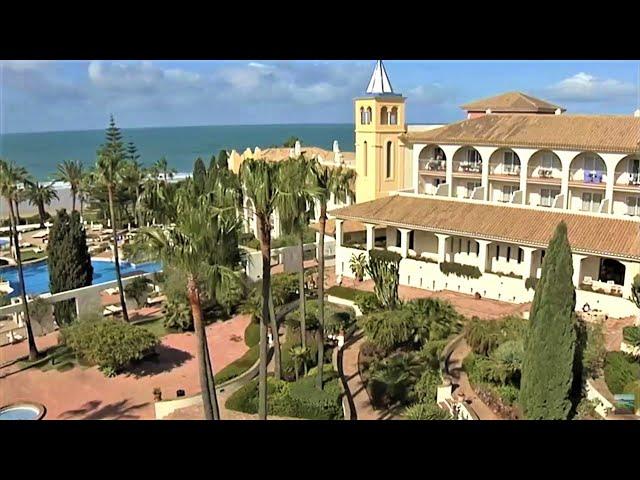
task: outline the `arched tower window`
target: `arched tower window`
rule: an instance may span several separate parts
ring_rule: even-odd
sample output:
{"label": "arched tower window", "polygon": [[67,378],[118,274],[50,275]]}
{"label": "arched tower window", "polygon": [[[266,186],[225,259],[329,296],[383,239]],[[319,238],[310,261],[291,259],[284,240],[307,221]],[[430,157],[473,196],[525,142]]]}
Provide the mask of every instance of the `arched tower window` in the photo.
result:
{"label": "arched tower window", "polygon": [[383,125],[387,125],[388,123],[388,111],[386,106],[381,108],[381,119],[380,123]]}
{"label": "arched tower window", "polygon": [[393,107],[390,112],[389,123],[392,125],[397,125],[398,117],[397,119],[398,114],[398,110],[397,107]]}
{"label": "arched tower window", "polygon": [[363,157],[364,169],[363,167],[364,176],[367,176],[368,162],[368,146],[367,141],[363,141]]}
{"label": "arched tower window", "polygon": [[361,107],[360,110],[360,122],[363,126],[366,122],[366,120],[364,107]]}
{"label": "arched tower window", "polygon": [[371,107],[367,107],[366,113],[367,112],[366,118],[367,118],[366,124],[370,124],[372,120],[372,111]]}
{"label": "arched tower window", "polygon": [[386,146],[386,178],[388,179],[392,177],[392,143],[393,142],[389,141]]}

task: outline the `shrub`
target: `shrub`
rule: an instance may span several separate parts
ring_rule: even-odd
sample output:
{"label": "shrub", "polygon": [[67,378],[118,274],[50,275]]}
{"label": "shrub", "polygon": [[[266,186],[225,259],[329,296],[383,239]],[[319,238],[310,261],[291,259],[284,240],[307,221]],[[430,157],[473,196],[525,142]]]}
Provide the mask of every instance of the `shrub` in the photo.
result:
{"label": "shrub", "polygon": [[381,360],[372,362],[369,371],[369,376],[370,380],[368,386],[370,394],[372,398],[372,403],[377,407],[387,407],[397,403],[405,404],[413,400],[414,394],[413,388],[417,381],[423,368],[417,355],[412,352],[407,353],[399,353]]}
{"label": "shrub", "polygon": [[126,296],[134,299],[138,308],[142,306],[147,297],[148,293],[148,285],[152,282],[145,277],[139,276],[134,279],[125,286],[124,289]]}
{"label": "shrub", "polygon": [[424,299],[419,299],[408,302],[403,305],[403,309],[409,311],[414,318],[416,326],[416,334],[415,341],[423,343],[428,341],[445,339],[460,330],[462,317],[455,309],[450,302],[434,298],[428,298]]}
{"label": "shrub", "polygon": [[213,377],[217,385],[237,377],[243,374],[253,366],[259,358],[259,345],[256,344],[249,349],[244,355],[221,370]]}
{"label": "shrub", "polygon": [[608,352],[605,359],[604,374],[606,383],[610,391],[615,394],[624,393],[624,387],[640,378],[640,364],[635,361],[633,357],[622,352]]}
{"label": "shrub", "polygon": [[536,277],[528,277],[525,281],[525,287],[527,290],[531,289],[535,290],[539,279]]}
{"label": "shrub", "polygon": [[640,346],[640,326],[628,326],[623,328],[623,337],[625,342],[633,346]]}
{"label": "shrub", "polygon": [[512,385],[491,385],[490,389],[501,399],[502,403],[508,406],[514,406],[518,400],[520,391],[518,388]]}
{"label": "shrub", "polygon": [[68,346],[79,356],[91,363],[99,365],[101,371],[110,376],[115,375],[132,361],[140,360],[150,353],[158,343],[158,338],[153,334],[145,329],[113,319],[106,319],[98,321],[79,321],[62,329],[61,334],[62,342]]}
{"label": "shrub", "polygon": [[442,409],[433,402],[429,403],[419,403],[409,406],[404,412],[404,416],[409,420],[452,420],[453,418],[450,413]]}
{"label": "shrub", "polygon": [[354,301],[363,314],[365,315],[369,313],[380,311],[383,307],[379,301],[375,294],[368,292],[359,292],[355,297]]}
{"label": "shrub", "polygon": [[384,308],[391,309],[395,308],[398,303],[399,271],[400,261],[402,257],[397,253],[386,250],[379,250],[373,249],[369,251],[369,260],[366,265],[365,270],[367,274],[371,277],[374,283],[374,292],[379,302]]}
{"label": "shrub", "polygon": [[260,250],[260,241],[255,237],[253,233],[242,233],[238,235],[238,241],[239,245],[242,245],[255,250]]}
{"label": "shrub", "polygon": [[440,269],[443,274],[448,275],[453,274],[460,277],[471,279],[471,278],[476,279],[480,278],[482,274],[477,266],[465,265],[453,262],[443,262],[438,265],[440,265]]}
{"label": "shrub", "polygon": [[416,399],[420,402],[435,403],[437,396],[437,389],[442,383],[440,372],[435,369],[429,368],[424,371],[415,385],[414,388]]}
{"label": "shrub", "polygon": [[466,325],[465,332],[465,336],[467,343],[475,353],[482,355],[488,355],[501,344],[510,340],[514,340],[523,339],[527,326],[527,321],[517,316],[511,316],[496,320],[481,320],[475,317]]}
{"label": "shrub", "polygon": [[348,300],[355,301],[358,294],[362,293],[361,291],[353,288],[338,285],[334,285],[325,291],[326,294],[329,295]]}
{"label": "shrub", "polygon": [[634,406],[636,411],[640,410],[640,379],[630,383],[625,386],[623,390],[623,393],[631,394],[635,394],[634,402]]}
{"label": "shrub", "polygon": [[607,352],[605,342],[605,338],[602,325],[596,324],[586,323],[586,345],[582,353],[583,378],[596,377],[600,376],[604,365]]}
{"label": "shrub", "polygon": [[414,320],[410,312],[406,311],[383,311],[378,313],[372,313],[364,316],[359,319],[359,324],[370,341],[383,349],[388,351],[397,346],[407,342],[413,339],[415,325]]}
{"label": "shrub", "polygon": [[[300,342],[297,337],[295,342],[285,342],[281,347],[281,367],[283,378],[289,381],[293,381],[296,376],[296,364],[291,353],[292,349],[300,346]],[[317,343],[314,337],[307,339],[308,354],[304,363],[299,362],[298,369],[298,375],[304,372],[305,364],[307,369],[309,369],[317,365],[317,350],[318,352]],[[325,349],[325,355],[331,355],[331,349]]]}
{"label": "shrub", "polygon": [[441,357],[444,349],[449,342],[449,339],[444,339],[440,340],[432,340],[428,342],[424,345],[420,351],[420,356],[422,361],[432,369],[438,370],[440,366]]}
{"label": "shrub", "polygon": [[[315,389],[315,376],[304,377],[297,382],[291,383],[276,380],[272,377],[268,377],[267,388],[267,410],[269,415],[322,420],[342,419],[341,391],[336,373],[332,371],[327,377],[323,390]],[[227,409],[253,414],[257,413],[258,408],[258,379],[254,379],[231,395],[225,405]]]}
{"label": "shrub", "polygon": [[168,299],[164,311],[165,316],[163,324],[167,330],[180,331],[188,331],[193,330],[194,327],[192,314],[190,306],[184,299],[178,298]]}

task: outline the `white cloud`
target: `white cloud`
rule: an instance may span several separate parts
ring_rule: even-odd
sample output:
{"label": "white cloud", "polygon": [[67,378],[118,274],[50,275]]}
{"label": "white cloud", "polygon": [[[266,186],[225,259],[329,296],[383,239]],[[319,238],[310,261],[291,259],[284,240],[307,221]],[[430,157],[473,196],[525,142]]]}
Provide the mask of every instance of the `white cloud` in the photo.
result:
{"label": "white cloud", "polygon": [[414,88],[408,90],[407,95],[410,101],[434,105],[438,104],[442,104],[454,99],[455,95],[455,89],[448,87],[446,87],[438,83],[433,83],[426,85],[420,85]]}
{"label": "white cloud", "polygon": [[10,70],[16,72],[23,72],[36,71],[46,67],[53,62],[49,60],[2,60],[0,63],[5,69]]}
{"label": "white cloud", "polygon": [[580,72],[553,85],[547,88],[548,95],[552,98],[563,101],[586,102],[612,101],[624,97],[632,97],[636,92],[634,85],[615,79],[603,79],[584,72]]}

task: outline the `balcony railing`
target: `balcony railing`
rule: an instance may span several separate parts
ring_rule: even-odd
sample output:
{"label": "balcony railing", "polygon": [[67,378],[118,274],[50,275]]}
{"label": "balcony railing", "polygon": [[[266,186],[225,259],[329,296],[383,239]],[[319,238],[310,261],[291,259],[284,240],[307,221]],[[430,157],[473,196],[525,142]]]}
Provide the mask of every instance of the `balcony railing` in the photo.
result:
{"label": "balcony railing", "polygon": [[501,165],[503,166],[498,166],[494,169],[492,173],[497,175],[501,175],[518,176],[520,173],[520,166],[518,165]]}
{"label": "balcony railing", "polygon": [[601,170],[590,170],[579,169],[575,170],[570,170],[570,180],[573,182],[581,182],[587,184],[601,184],[606,183],[606,173]]}
{"label": "balcony railing", "polygon": [[629,185],[640,185],[640,173],[636,172],[632,173],[628,173],[628,179]]}
{"label": "balcony railing", "polygon": [[446,171],[446,160],[440,159],[429,159],[420,161],[420,170],[433,171]]}
{"label": "balcony railing", "polygon": [[469,163],[463,162],[459,164],[459,166],[458,171],[468,173],[481,173],[482,171],[482,164],[480,163]]}

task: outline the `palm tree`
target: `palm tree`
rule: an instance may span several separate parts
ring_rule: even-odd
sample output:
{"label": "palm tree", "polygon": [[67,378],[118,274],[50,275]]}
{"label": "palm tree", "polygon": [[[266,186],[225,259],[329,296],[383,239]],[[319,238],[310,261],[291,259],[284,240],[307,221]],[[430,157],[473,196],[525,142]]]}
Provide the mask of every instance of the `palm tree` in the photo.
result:
{"label": "palm tree", "polygon": [[301,362],[304,365],[305,373],[306,375],[306,362],[309,352],[309,348],[299,346],[295,346],[290,349],[290,354],[294,362],[295,374],[295,378],[297,382],[299,379],[299,368]]}
{"label": "palm tree", "polygon": [[316,190],[316,195],[320,205],[320,213],[319,217],[320,229],[318,268],[318,290],[319,324],[316,334],[318,346],[318,371],[316,385],[317,389],[322,389],[323,385],[324,341],[324,240],[327,217],[327,203],[333,194],[336,203],[345,203],[347,199],[355,200],[355,194],[353,187],[355,176],[355,171],[347,168],[321,165],[316,158],[312,163],[311,170],[312,183]]}
{"label": "palm tree", "polygon": [[[271,270],[270,266],[271,252],[271,217],[275,210],[278,199],[279,190],[278,177],[279,163],[270,163],[263,160],[247,159],[241,165],[240,176],[245,194],[251,201],[253,212],[257,218],[259,238],[261,246],[262,260],[262,312],[260,326],[259,398],[258,407],[259,418],[265,420],[267,416],[267,391],[266,387],[267,369],[267,325],[270,314],[269,310],[271,286]],[[271,320],[275,354],[275,369],[276,377],[280,379],[280,356],[277,325],[274,318]]]}
{"label": "palm tree", "polygon": [[301,347],[306,349],[306,312],[304,258],[304,234],[308,226],[314,204],[313,192],[310,185],[311,162],[301,155],[296,159],[291,158],[282,162],[280,170],[280,191],[277,207],[282,228],[285,232],[298,236],[299,240],[300,266],[299,286],[301,330]]}
{"label": "palm tree", "polygon": [[57,193],[53,186],[53,183],[46,185],[41,184],[37,182],[29,182],[27,186],[26,194],[30,204],[37,207],[40,221],[40,228],[44,228],[46,214],[45,205],[50,205],[54,199],[58,200],[59,198]]}
{"label": "palm tree", "polygon": [[[189,181],[182,193],[178,207],[179,213],[175,227],[170,229],[142,228],[138,241],[145,251],[156,254],[165,264],[175,266],[180,271],[185,273],[185,284],[198,344],[198,358],[200,382],[206,419],[219,419],[219,411],[213,373],[207,341],[201,302],[202,285],[209,289],[211,297],[220,298],[224,290],[239,282],[239,277],[229,264],[230,253],[238,246],[229,244],[228,240],[238,228],[239,224],[236,214],[234,192],[221,185],[218,192],[210,192],[204,195],[196,195],[193,182]],[[228,255],[221,255],[220,250],[224,251]]]}
{"label": "palm tree", "polygon": [[160,158],[154,165],[154,167],[158,173],[162,175],[162,178],[165,183],[170,179],[172,179],[176,171],[174,168],[169,168],[168,163],[165,157]]}
{"label": "palm tree", "polygon": [[39,356],[31,326],[31,321],[26,296],[25,286],[18,235],[14,206],[17,202],[20,191],[18,184],[24,184],[30,180],[26,169],[18,166],[14,163],[5,161],[0,158],[0,193],[8,202],[10,218],[10,235],[13,240],[15,258],[18,270],[22,302],[29,349],[29,360],[36,360]]}
{"label": "palm tree", "polygon": [[58,181],[69,183],[72,196],[72,210],[75,210],[76,202],[76,197],[80,191],[80,187],[83,177],[83,165],[81,161],[68,160],[58,165],[56,177],[57,182]]}
{"label": "palm tree", "polygon": [[124,149],[122,141],[122,135],[120,131],[116,126],[112,115],[110,119],[110,124],[106,132],[106,143],[99,149],[96,165],[97,181],[107,189],[111,223],[113,238],[114,258],[121,305],[124,320],[128,323],[129,319],[126,305],[119,262],[116,219],[114,207],[114,192],[118,182],[120,181],[121,173],[124,160]]}

